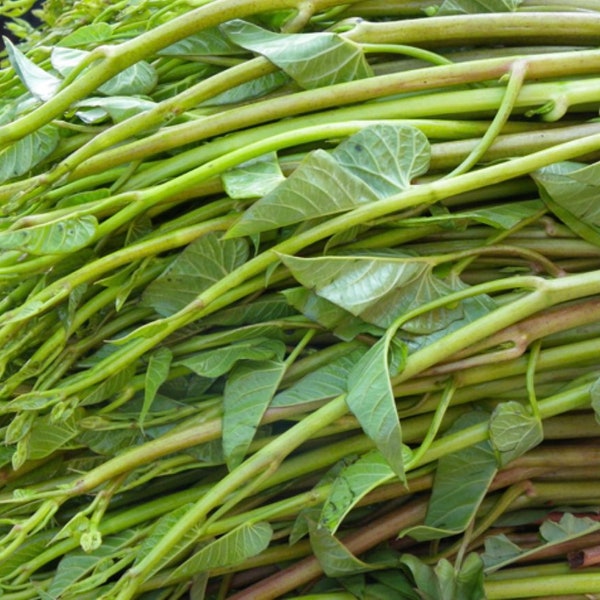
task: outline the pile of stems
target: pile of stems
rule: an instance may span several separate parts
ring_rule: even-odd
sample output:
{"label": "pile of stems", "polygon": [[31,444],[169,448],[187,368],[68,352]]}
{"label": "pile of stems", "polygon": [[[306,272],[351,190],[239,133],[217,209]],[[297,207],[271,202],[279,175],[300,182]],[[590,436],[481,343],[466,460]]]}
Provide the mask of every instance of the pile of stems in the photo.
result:
{"label": "pile of stems", "polygon": [[[46,0],[37,29],[12,28],[23,39],[8,43],[0,68],[0,590],[4,599],[166,599],[377,598],[383,593],[427,594],[420,572],[435,573],[440,585],[472,586],[473,598],[581,597],[600,592],[600,568],[594,566],[599,495],[600,224],[593,194],[599,149],[600,2],[564,2],[554,9],[526,1],[505,12],[428,16],[431,3],[321,0],[215,0],[193,3],[74,3]],[[302,174],[317,161],[339,170],[315,184]],[[487,475],[455,463],[485,455]],[[500,538],[516,552],[499,560],[492,547]],[[443,491],[453,480],[471,486],[463,495]],[[346,54],[356,61],[356,74],[342,77]],[[563,529],[552,542],[542,533],[556,521]],[[449,521],[432,516],[445,501]],[[461,583],[467,564],[478,568]],[[304,50],[317,37],[323,46]]]}

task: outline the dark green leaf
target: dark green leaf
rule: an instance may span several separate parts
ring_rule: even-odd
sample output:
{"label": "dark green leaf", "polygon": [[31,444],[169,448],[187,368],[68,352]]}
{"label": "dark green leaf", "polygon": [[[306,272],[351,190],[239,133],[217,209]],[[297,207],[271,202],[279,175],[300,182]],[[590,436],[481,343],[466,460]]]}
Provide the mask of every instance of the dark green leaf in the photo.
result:
{"label": "dark green leaf", "polygon": [[38,66],[28,58],[7,38],[3,37],[10,62],[19,78],[32,95],[42,101],[46,101],[53,97],[60,87],[61,81],[58,77],[47,72]]}
{"label": "dark green leaf", "polygon": [[325,573],[328,577],[342,577],[358,573],[371,571],[377,568],[383,568],[383,565],[377,565],[365,563],[357,558],[325,527],[309,521],[309,530],[311,546],[314,553]]}
{"label": "dark green leaf", "polygon": [[224,392],[224,407],[222,440],[224,452],[229,469],[232,470],[241,463],[256,432],[264,413],[275,393],[283,375],[286,367],[285,363],[271,360],[264,361],[245,361],[236,365],[232,370],[227,379]]}
{"label": "dark green leaf", "polygon": [[237,45],[263,55],[284,71],[303,88],[310,89],[363,78],[371,76],[372,72],[360,48],[351,42],[336,34],[327,32],[283,34],[268,31],[248,22],[236,19],[221,25],[221,30]]}
{"label": "dark green leaf", "polygon": [[402,443],[402,434],[391,383],[388,359],[390,351],[386,338],[381,338],[368,352],[364,354],[349,374],[347,402],[348,406],[359,422],[364,431],[374,442],[393,470],[400,479],[404,481],[404,447]]}
{"label": "dark green leaf", "polygon": [[[473,519],[497,471],[496,457],[490,442],[486,440],[477,444],[439,458],[430,500],[424,525],[411,528],[402,533],[420,540],[435,539],[461,533],[466,529]],[[482,412],[472,412],[459,417],[448,433],[454,433],[464,428],[487,420],[488,416]]]}
{"label": "dark green leaf", "polygon": [[447,559],[441,559],[434,568],[427,565],[415,556],[407,555],[402,555],[402,563],[408,567],[414,579],[420,597],[426,600],[485,600],[483,581],[483,563],[477,554],[472,553],[467,556],[458,572]]}
{"label": "dark green leaf", "polygon": [[302,378],[290,387],[276,395],[270,405],[275,406],[289,406],[333,398],[347,391],[347,380],[350,372],[366,351],[362,348],[357,348],[313,371]]}
{"label": "dark green leaf", "polygon": [[150,306],[162,316],[168,316],[178,311],[194,300],[201,292],[220,280],[230,272],[244,263],[248,256],[248,246],[246,240],[223,240],[215,233],[209,233],[194,241],[183,250],[169,267],[147,287],[142,296],[143,305]]}
{"label": "dark green leaf", "polygon": [[[327,528],[332,534],[336,531],[343,519],[348,513],[366,494],[382,484],[395,478],[395,474],[382,454],[377,450],[373,450],[362,456],[342,470],[332,485],[331,491],[323,507],[319,521],[319,525]],[[409,461],[410,449],[405,446],[405,455],[404,460]]]}
{"label": "dark green leaf", "polygon": [[229,345],[224,347],[206,351],[178,360],[176,364],[185,366],[197,374],[203,377],[215,378],[229,372],[236,362],[243,360],[251,360],[258,361],[282,358],[285,351],[285,346],[282,341],[260,337]]}
{"label": "dark green leaf", "polygon": [[112,375],[94,388],[89,388],[86,394],[82,396],[81,406],[88,406],[97,404],[104,401],[121,392],[131,383],[131,380],[135,373],[135,365],[128,365],[123,369]]}
{"label": "dark green leaf", "polygon": [[54,452],[65,447],[69,441],[75,438],[79,434],[75,419],[72,418],[65,421],[54,422],[49,415],[43,415],[36,418],[28,438],[28,458],[32,460],[38,460],[46,457],[50,455]]}
{"label": "dark green leaf", "polygon": [[235,327],[281,319],[289,316],[298,314],[296,310],[290,306],[283,296],[279,294],[266,294],[251,302],[232,306],[219,311],[203,319],[203,324]]}
{"label": "dark green leaf", "polygon": [[218,539],[208,544],[202,548],[182,564],[176,568],[172,575],[176,579],[188,578],[195,574],[219,568],[235,566],[260,553],[269,545],[273,532],[271,526],[265,522],[245,523],[227,533]]}
{"label": "dark green leaf", "polygon": [[166,380],[169,374],[172,360],[172,352],[166,347],[160,347],[150,355],[145,377],[144,396],[143,404],[138,419],[139,426],[142,426],[160,387]]}
{"label": "dark green leaf", "polygon": [[501,467],[506,465],[543,441],[543,431],[541,422],[533,416],[519,402],[511,401],[499,404],[494,410],[490,418],[490,440],[495,450],[499,453]]}
{"label": "dark green leaf", "polygon": [[0,183],[13,178],[26,174],[54,151],[59,142],[59,135],[57,127],[53,125],[47,125],[36,130],[0,151]]}

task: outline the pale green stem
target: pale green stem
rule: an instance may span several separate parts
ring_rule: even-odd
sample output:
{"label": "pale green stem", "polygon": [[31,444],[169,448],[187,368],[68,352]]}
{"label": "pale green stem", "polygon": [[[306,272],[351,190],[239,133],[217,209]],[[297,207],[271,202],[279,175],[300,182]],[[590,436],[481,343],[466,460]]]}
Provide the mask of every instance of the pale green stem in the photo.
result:
{"label": "pale green stem", "polygon": [[463,161],[445,177],[450,177],[467,172],[481,159],[497,137],[508,120],[517,100],[525,79],[527,71],[527,63],[524,59],[523,61],[516,61],[512,66],[508,76],[508,82],[504,96],[489,128],[477,145]]}

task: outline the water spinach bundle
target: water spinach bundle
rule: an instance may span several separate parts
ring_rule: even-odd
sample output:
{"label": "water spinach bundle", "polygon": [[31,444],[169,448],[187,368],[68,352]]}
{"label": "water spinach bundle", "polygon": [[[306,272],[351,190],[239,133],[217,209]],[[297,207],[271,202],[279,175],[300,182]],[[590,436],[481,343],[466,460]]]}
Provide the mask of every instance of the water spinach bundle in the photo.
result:
{"label": "water spinach bundle", "polygon": [[600,417],[600,122],[600,2],[473,1],[287,0],[128,1],[48,0],[36,12],[40,24],[34,27],[17,15],[33,3],[8,0],[0,10],[8,22],[0,75],[0,583],[3,600],[256,599],[446,599],[584,597],[599,593]]}

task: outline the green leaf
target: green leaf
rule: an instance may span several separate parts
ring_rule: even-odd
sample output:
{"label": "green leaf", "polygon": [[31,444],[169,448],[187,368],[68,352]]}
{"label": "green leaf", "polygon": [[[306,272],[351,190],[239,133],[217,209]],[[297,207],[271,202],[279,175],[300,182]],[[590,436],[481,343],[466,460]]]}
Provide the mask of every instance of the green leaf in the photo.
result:
{"label": "green leaf", "polygon": [[131,382],[131,380],[135,373],[135,365],[129,365],[106,379],[101,383],[95,387],[90,387],[81,399],[80,406],[91,406],[102,402],[123,391]]}
{"label": "green leaf", "polygon": [[257,523],[244,523],[202,548],[172,572],[172,577],[177,580],[190,577],[198,573],[209,571],[218,568],[230,567],[240,564],[249,558],[255,556],[267,548],[274,532],[267,522],[259,522]]}
{"label": "green leaf", "polygon": [[548,519],[544,521],[540,527],[540,533],[545,540],[549,543],[555,544],[560,543],[568,539],[571,539],[586,535],[592,530],[596,530],[600,529],[600,522],[594,519],[587,517],[576,517],[570,513],[565,513],[558,522]]}
{"label": "green leaf", "polygon": [[266,294],[248,303],[240,304],[229,307],[212,314],[203,319],[203,324],[235,327],[281,319],[293,315],[297,315],[297,311],[288,304],[283,296],[279,294]]}
{"label": "green leaf", "polygon": [[143,293],[142,302],[145,306],[150,306],[162,316],[168,316],[183,308],[195,299],[199,294],[224,277],[233,270],[243,264],[248,259],[248,246],[245,240],[221,240],[216,233],[208,233],[193,242],[184,249],[163,273],[150,284]]}
{"label": "green leaf", "polygon": [[226,193],[232,198],[241,199],[259,197],[268,193],[286,179],[281,171],[276,153],[269,153],[247,162],[243,163],[232,169],[225,172],[222,176],[222,180]]}
{"label": "green leaf", "polygon": [[351,42],[336,34],[327,32],[283,34],[270,32],[246,21],[236,19],[221,25],[221,30],[236,44],[254,52],[261,54],[289,75],[299,85],[307,90],[372,76],[372,72],[360,48]]}
{"label": "green leaf", "polygon": [[[442,457],[438,461],[433,488],[424,524],[403,531],[403,535],[409,535],[420,541],[440,538],[461,533],[467,528],[473,519],[497,471],[497,463],[495,454],[489,440],[477,444]],[[459,417],[448,433],[454,433],[464,428],[487,420],[488,416],[482,412],[472,412]]]}
{"label": "green leaf", "polygon": [[118,555],[120,549],[134,539],[136,532],[132,531],[126,531],[120,534],[111,536],[104,539],[102,545],[91,553],[87,553],[80,549],[70,551],[62,557],[57,567],[47,592],[54,598],[62,597],[76,582],[80,581],[85,577],[112,564],[113,556]]}
{"label": "green leaf", "polygon": [[503,467],[543,441],[543,430],[541,422],[528,412],[524,406],[516,401],[500,403],[494,410],[490,418],[489,434],[491,443],[500,456],[500,465]]}
{"label": "green leaf", "polygon": [[[149,534],[144,540],[137,551],[134,567],[146,557],[162,539],[178,522],[194,504],[185,504],[165,514],[156,521]],[[160,570],[192,542],[197,535],[197,529],[191,528],[179,539],[177,543],[169,552],[162,556],[162,559],[156,564],[151,572],[153,574]]]}
{"label": "green leaf", "polygon": [[285,363],[271,360],[264,361],[245,361],[236,365],[227,378],[224,394],[223,434],[222,432],[223,447],[228,467],[231,471],[241,463],[254,437],[264,413],[277,389],[286,368]]}
{"label": "green leaf", "polygon": [[85,123],[94,123],[104,119],[108,116],[115,124],[136,115],[152,109],[157,106],[155,102],[141,98],[125,96],[104,97],[89,98],[79,101],[75,106],[80,109],[101,109],[101,111],[94,110],[91,114],[84,110],[78,110],[77,114]]}
{"label": "green leaf", "polygon": [[587,517],[576,517],[569,513],[564,513],[558,522],[546,519],[540,527],[540,534],[545,542],[536,547],[523,550],[511,541],[503,534],[487,537],[484,544],[485,550],[482,556],[486,573],[495,571],[517,560],[528,556],[555,545],[567,542],[600,530],[600,522]]}
{"label": "green leaf", "polygon": [[485,600],[483,581],[483,564],[477,553],[471,553],[466,558],[458,572],[447,559],[441,559],[434,568],[427,565],[417,557],[405,554],[401,557],[402,562],[410,570],[420,597],[426,600]]}
{"label": "green leaf", "polygon": [[172,352],[166,347],[159,347],[150,356],[145,376],[144,397],[143,405],[138,418],[138,422],[141,428],[159,389],[166,380],[169,374],[172,360]]}
{"label": "green leaf", "polygon": [[540,200],[530,200],[526,201],[516,202],[467,211],[464,213],[458,213],[456,216],[460,217],[465,216],[495,228],[506,230],[512,229],[524,220],[532,217],[540,211],[544,206]]}
{"label": "green leaf", "polygon": [[17,250],[35,255],[62,254],[72,253],[86,246],[95,236],[97,228],[97,222],[94,216],[80,216],[22,229],[11,230],[0,233],[0,248],[7,250]]}
{"label": "green leaf", "polygon": [[516,11],[523,0],[445,0],[434,14],[438,16],[465,14],[490,13],[501,12],[509,12]]}
{"label": "green leaf", "polygon": [[[380,451],[372,450],[362,456],[342,470],[332,485],[331,491],[322,509],[319,521],[319,525],[327,528],[332,534],[336,531],[343,519],[354,506],[368,493],[380,485],[395,478],[396,475]],[[410,450],[405,446],[408,455]],[[405,461],[410,457],[405,456]]]}
{"label": "green leaf", "polygon": [[273,399],[271,406],[290,406],[324,400],[335,397],[347,391],[347,381],[350,372],[365,352],[365,348],[357,348],[343,355],[320,367],[306,375],[287,389],[277,394]]}
{"label": "green leaf", "polygon": [[44,415],[36,418],[28,438],[28,458],[31,460],[38,460],[46,457],[58,450],[67,446],[69,441],[75,438],[79,432],[74,418],[60,422],[53,422],[50,415]]}
{"label": "green leaf", "polygon": [[591,405],[594,411],[596,422],[600,424],[600,377],[592,385],[590,389]]}
{"label": "green leaf", "polygon": [[409,188],[413,178],[425,173],[429,169],[430,146],[426,137],[419,129],[406,125],[376,124],[365,128],[344,141],[334,149],[332,155],[340,165],[362,180],[382,199],[401,192]]}
{"label": "green leaf", "polygon": [[47,72],[37,65],[23,54],[8,38],[3,38],[4,40],[9,60],[18,77],[33,96],[42,101],[46,101],[53,97],[58,90],[61,84],[61,80],[57,77]]}
{"label": "green leaf", "polygon": [[65,47],[96,46],[111,40],[113,32],[112,26],[104,22],[99,22],[80,27],[60,40],[60,46]]}
{"label": "green leaf", "polygon": [[54,151],[58,144],[60,139],[57,127],[53,125],[46,125],[27,135],[0,151],[0,184],[10,179],[26,174]]}
{"label": "green leaf", "polygon": [[275,358],[281,360],[285,351],[285,346],[282,341],[259,337],[211,350],[206,351],[177,360],[176,365],[182,365],[187,367],[195,373],[203,377],[215,378],[229,372],[236,362],[242,360],[252,360],[256,361],[269,360]]}
{"label": "green leaf", "polygon": [[349,408],[356,417],[365,433],[372,439],[393,470],[400,479],[404,481],[404,447],[402,443],[402,434],[390,378],[389,360],[390,348],[386,338],[381,338],[369,351],[362,356],[350,373],[348,381],[348,394],[346,400]]}
{"label": "green leaf", "polygon": [[164,56],[194,57],[222,55],[222,56],[233,55],[238,55],[243,52],[239,46],[231,42],[228,37],[223,35],[222,31],[217,27],[210,27],[183,39],[159,51],[158,54]]}
{"label": "green leaf", "polygon": [[[108,96],[148,95],[155,87],[158,79],[155,69],[145,61],[139,61],[133,65],[123,70],[100,86],[97,90]],[[51,58],[52,66],[65,78],[90,54],[86,51],[73,48],[66,48],[57,46],[52,49]]]}
{"label": "green leaf", "polygon": [[309,531],[311,547],[325,574],[329,577],[342,577],[358,573],[371,571],[377,568],[383,568],[385,565],[377,565],[365,563],[354,556],[327,528],[310,521],[309,522]]}
{"label": "green leaf", "polygon": [[600,187],[596,178],[600,172],[600,162],[586,167],[582,163],[568,162],[562,162],[548,166],[531,175],[538,186],[542,200],[555,215],[577,234],[590,243],[600,246]]}
{"label": "green leaf", "polygon": [[301,258],[283,255],[282,260],[296,280],[322,297],[366,321],[382,327],[388,327],[404,309],[396,310],[399,302],[404,298],[404,305],[409,301],[414,306],[414,296],[404,291],[408,284],[427,273],[431,267],[426,260],[399,255],[391,256],[339,256],[312,258]]}
{"label": "green leaf", "polygon": [[227,237],[235,237],[248,235],[302,222],[312,218],[335,214],[352,209],[358,205],[376,201],[378,197],[364,182],[339,165],[331,155],[320,148],[309,154],[288,178],[246,210],[240,219],[227,233]]}
{"label": "green leaf", "polygon": [[140,444],[144,441],[143,434],[137,429],[117,429],[113,430],[89,430],[81,432],[76,438],[77,442],[87,447],[97,454],[111,457]]}
{"label": "green leaf", "polygon": [[278,89],[289,81],[288,75],[280,71],[267,74],[247,82],[238,85],[228,89],[200,103],[199,106],[222,106],[247,102],[253,99],[259,98]]}
{"label": "green leaf", "polygon": [[366,127],[345,140],[331,153],[319,149],[309,154],[289,177],[251,206],[228,232],[227,237],[247,235],[298,223],[314,218],[336,214],[405,190],[410,184],[411,178],[426,171],[429,164],[429,144],[425,136],[415,128],[403,125],[378,124]]}
{"label": "green leaf", "polygon": [[346,342],[352,340],[361,333],[370,333],[379,337],[384,331],[349,313],[349,312],[305,288],[300,287],[286,289],[281,292],[290,304],[312,321],[318,323],[331,331],[337,336]]}

